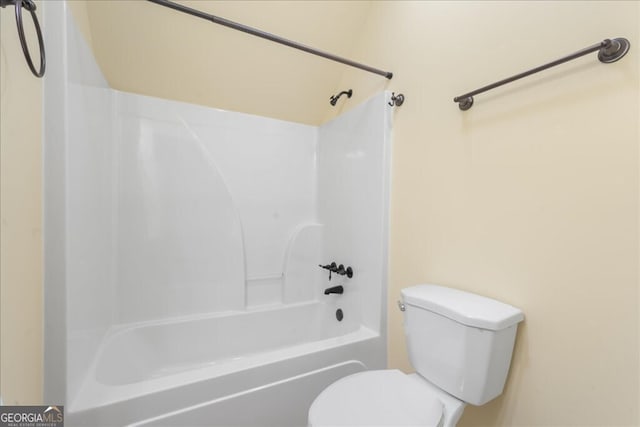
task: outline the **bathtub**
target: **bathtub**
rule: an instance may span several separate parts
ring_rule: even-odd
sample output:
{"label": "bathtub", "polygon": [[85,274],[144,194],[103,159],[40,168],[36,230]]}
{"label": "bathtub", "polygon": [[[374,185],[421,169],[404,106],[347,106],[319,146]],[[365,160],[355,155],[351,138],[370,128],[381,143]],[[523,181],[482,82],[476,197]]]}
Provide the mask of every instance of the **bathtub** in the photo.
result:
{"label": "bathtub", "polygon": [[67,425],[132,425],[136,426],[167,425],[211,425],[284,426],[305,425],[308,408],[317,394],[334,381],[346,375],[369,369],[385,368],[384,341],[378,332],[361,325],[356,310],[344,310],[344,320],[337,321],[338,298],[328,298],[319,302],[299,303],[261,309],[124,325],[112,328],[106,335],[76,397],[67,404]]}

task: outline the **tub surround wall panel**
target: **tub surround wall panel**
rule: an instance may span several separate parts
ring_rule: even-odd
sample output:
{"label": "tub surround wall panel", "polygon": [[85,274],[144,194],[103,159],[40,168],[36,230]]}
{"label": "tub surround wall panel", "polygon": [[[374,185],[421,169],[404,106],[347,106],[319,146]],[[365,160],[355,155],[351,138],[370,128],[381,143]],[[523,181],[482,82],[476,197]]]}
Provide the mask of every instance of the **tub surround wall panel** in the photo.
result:
{"label": "tub surround wall panel", "polygon": [[315,300],[321,298],[322,292],[321,286],[326,276],[326,271],[319,268],[317,264],[325,262],[323,258],[322,244],[324,227],[318,223],[300,226],[290,240],[284,265],[283,290],[282,300],[286,304]]}
{"label": "tub surround wall panel", "polygon": [[[76,394],[104,335],[114,321],[115,293],[114,285],[115,277],[114,241],[115,231],[114,157],[113,134],[113,103],[112,94],[105,79],[93,58],[90,48],[75,25],[68,25],[66,38],[67,82],[68,136],[66,150],[66,171],[67,271],[68,373],[68,395]],[[73,21],[72,13],[66,9],[66,20]]]}
{"label": "tub surround wall panel", "polygon": [[[114,278],[115,272],[114,258],[113,173],[113,147],[111,143],[111,94],[108,89],[78,85],[72,82],[68,88],[69,116],[83,119],[69,121],[69,136],[67,150],[67,273],[68,371],[69,375],[68,388],[71,395],[75,394],[104,334],[113,323],[115,300]],[[100,128],[103,132],[94,132]]]}
{"label": "tub surround wall panel", "polygon": [[[244,125],[279,138],[271,155],[287,156],[293,164],[270,172],[257,166],[267,184],[248,185],[251,171],[241,167],[226,176],[218,162],[231,169],[248,153],[235,147],[234,130],[218,117],[227,113],[173,102],[114,92],[115,177],[117,319],[103,339],[88,372],[70,370],[69,378],[83,376],[80,390],[67,401],[70,425],[142,422],[150,416],[154,422],[189,422],[211,413],[230,421],[243,405],[271,402],[253,407],[249,425],[268,418],[294,424],[302,423],[309,405],[319,391],[341,376],[364,369],[380,369],[386,365],[384,333],[380,311],[386,280],[386,203],[388,183],[389,120],[385,93],[377,96],[343,120],[336,119],[319,143],[319,155],[327,169],[338,167],[341,187],[331,172],[322,171],[316,188],[315,168],[324,164],[316,161],[316,130],[245,116]],[[264,294],[251,297],[251,278],[245,281],[244,244],[250,239],[235,203],[253,189],[271,194],[282,206],[256,202],[246,218],[284,218],[280,232],[288,236],[287,251],[272,243],[271,251],[283,252],[274,258],[277,277],[257,277]],[[328,276],[316,265],[333,256],[358,271],[356,281],[335,274],[331,286],[341,283],[347,288],[345,295],[322,295],[322,278]],[[315,223],[315,195],[324,193],[335,209],[323,213],[335,236],[326,248],[327,226]],[[213,400],[194,391],[209,381],[215,389],[236,377],[239,395],[224,389],[224,394]],[[282,367],[271,381],[255,383],[275,366]],[[273,166],[282,160],[268,159],[268,150],[261,150],[262,161]],[[331,364],[344,364],[348,360],[358,369],[332,369]],[[233,179],[245,186],[245,193],[231,190]],[[81,221],[90,211],[71,205]],[[220,133],[204,128],[203,123],[219,124]],[[294,396],[298,406],[288,409],[286,396]],[[183,404],[175,398],[181,389],[189,398]],[[241,379],[256,368],[256,377],[247,382]],[[292,214],[280,215],[272,209],[291,209]],[[343,309],[346,318],[338,322],[336,309]],[[75,198],[83,194],[75,186],[69,187]],[[301,178],[285,189],[281,188],[300,174]],[[94,100],[109,105],[108,100],[95,95]],[[246,417],[236,417],[234,422],[242,426]],[[256,307],[277,301],[271,309]],[[174,396],[172,404],[161,404],[169,396]],[[306,366],[308,371],[296,372],[296,366]],[[263,285],[273,279],[272,289]],[[298,219],[303,225],[290,224]]]}
{"label": "tub surround wall panel", "polygon": [[159,100],[147,99],[139,100],[133,95],[118,93],[118,106],[129,103],[118,116],[120,135],[117,139],[118,159],[118,251],[118,295],[119,323],[124,323],[221,310],[243,309],[245,303],[244,270],[244,257],[241,224],[230,193],[222,177],[200,141],[180,119],[175,107]]}
{"label": "tub surround wall panel", "polygon": [[[200,140],[219,169],[231,193],[242,223],[246,256],[247,306],[256,306],[282,303],[283,283],[283,269],[287,247],[300,225],[316,222],[316,161],[317,127],[237,113],[227,112],[182,104],[184,108],[180,114],[193,132]],[[192,111],[197,108],[206,111],[206,120],[199,114]]]}
{"label": "tub surround wall panel", "polygon": [[237,113],[232,113],[211,109],[209,115],[221,115],[225,118],[221,126],[212,126],[207,122],[196,121],[184,112],[180,114],[198,136],[218,166],[233,197],[241,218],[245,235],[245,250],[247,262],[247,279],[252,280],[277,276],[281,277],[285,253],[290,238],[301,224],[314,222],[316,218],[316,127]]}
{"label": "tub surround wall panel", "polygon": [[[384,333],[385,328],[382,324],[382,312],[378,308],[386,296],[387,274],[388,205],[390,172],[389,161],[391,147],[390,134],[390,115],[391,107],[386,104],[390,94],[382,92],[361,105],[320,127],[318,161],[318,199],[319,219],[324,225],[323,261],[327,263],[333,261],[353,268],[354,276],[351,280],[343,276],[333,275],[334,280],[328,282],[328,273],[325,277],[325,287],[343,284],[345,289],[344,299],[353,299],[361,310],[358,314],[369,328]],[[327,295],[326,299],[335,298]]]}
{"label": "tub surround wall panel", "polygon": [[60,25],[43,25],[43,35],[49,54],[53,56],[48,61],[47,77],[44,81],[43,102],[44,115],[43,126],[43,262],[44,323],[43,344],[44,349],[43,366],[43,394],[42,398],[44,402],[64,402],[67,398],[67,345],[59,345],[67,342],[67,332],[66,309],[67,305],[66,264],[66,222],[65,214],[66,198],[65,178],[67,125],[66,119],[67,95],[65,82],[67,81],[66,43],[68,26],[65,2],[46,2],[43,6],[44,23],[56,22]]}
{"label": "tub surround wall panel", "polygon": [[45,23],[58,21],[59,25],[43,25],[43,35],[47,43],[47,51],[50,56],[47,66],[47,75],[43,82],[43,111],[42,160],[43,176],[42,184],[43,216],[43,301],[44,316],[42,341],[43,349],[42,402],[65,402],[67,397],[67,346],[59,343],[67,343],[67,327],[66,314],[67,300],[66,277],[66,227],[65,206],[66,198],[65,179],[67,124],[66,119],[67,96],[65,83],[67,79],[67,47],[68,19],[65,2],[43,2],[41,11]]}
{"label": "tub surround wall panel", "polygon": [[[282,303],[283,270],[286,248],[300,223],[315,222],[315,169],[316,131],[314,127],[119,92],[121,130],[119,164],[119,221],[121,246],[119,251],[122,321],[133,321],[212,310],[239,309],[248,306]],[[147,297],[148,283],[154,283],[158,292]],[[160,263],[160,270],[149,268]],[[133,253],[147,257],[143,261]]]}
{"label": "tub surround wall panel", "polygon": [[[98,317],[103,329],[112,323],[139,321],[218,310],[229,310],[282,302],[285,249],[299,224],[316,222],[316,127],[118,92],[109,89],[74,21],[70,18],[64,48],[69,51],[70,65],[60,83],[73,97],[69,112],[71,173],[68,179],[70,190],[70,244],[73,282],[69,292],[75,318],[85,311],[90,318],[78,319],[77,324],[94,325]],[[96,294],[106,304],[82,307],[84,296]],[[92,280],[87,276],[94,266],[100,274]],[[89,229],[97,223],[97,231]]]}
{"label": "tub surround wall panel", "polygon": [[[113,250],[114,221],[113,210],[113,162],[111,93],[84,40],[76,28],[64,2],[50,2],[45,5],[45,21],[67,23],[45,30],[47,50],[50,59],[45,83],[45,108],[46,112],[44,145],[45,193],[45,291],[46,323],[45,398],[50,402],[65,401],[60,395],[61,379],[57,372],[62,372],[59,352],[66,353],[66,387],[68,396],[75,396],[104,334],[112,324],[115,304]],[[67,342],[69,346],[60,350],[60,342]],[[59,301],[60,296],[66,296],[66,302]],[[60,313],[66,313],[66,318],[62,319]]]}

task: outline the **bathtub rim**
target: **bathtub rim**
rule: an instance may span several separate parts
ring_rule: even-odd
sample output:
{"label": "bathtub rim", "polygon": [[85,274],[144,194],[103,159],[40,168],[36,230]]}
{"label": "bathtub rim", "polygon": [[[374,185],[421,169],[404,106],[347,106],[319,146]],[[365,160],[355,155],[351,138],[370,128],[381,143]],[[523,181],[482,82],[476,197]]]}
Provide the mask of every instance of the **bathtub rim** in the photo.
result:
{"label": "bathtub rim", "polygon": [[[67,402],[66,409],[68,413],[74,413],[98,409],[154,394],[165,392],[215,378],[228,376],[238,372],[297,358],[371,340],[384,339],[382,334],[362,325],[354,331],[338,336],[266,351],[229,360],[217,365],[196,367],[188,370],[138,382],[121,385],[110,385],[97,382],[96,371],[103,350],[108,344],[110,331],[119,335],[130,331],[133,327],[126,325],[116,325],[106,333],[78,390],[78,394]],[[164,319],[157,323],[152,321],[137,322],[136,327],[174,323]],[[195,316],[199,318],[220,317],[221,313]],[[193,316],[181,316],[182,321],[193,320]],[[244,314],[245,312],[228,311],[224,314]],[[260,308],[255,311],[273,310],[274,308]],[[310,303],[299,303],[298,305],[306,305]]]}
{"label": "bathtub rim", "polygon": [[[126,366],[110,358],[115,348],[124,346],[125,360],[139,360],[138,352],[126,348],[132,337],[135,344],[142,343],[142,351],[149,350],[147,361],[152,362],[154,353],[159,354],[158,361],[162,362],[156,368],[170,368],[158,377],[168,376],[216,364],[223,365],[235,359],[241,359],[303,344],[317,342],[355,332],[361,325],[357,311],[349,310],[354,314],[343,321],[336,322],[333,313],[337,306],[345,308],[339,301],[319,300],[310,300],[302,302],[287,304],[275,304],[244,310],[230,310],[222,312],[202,313],[117,325],[107,331],[103,337],[88,369],[83,378],[93,378],[97,383],[107,387],[118,386],[126,386],[147,381],[155,377],[152,365],[145,366],[140,370]],[[196,334],[205,338],[207,330],[213,333],[207,336],[216,339],[220,343],[226,343],[216,332],[220,330],[217,318],[233,327],[235,321],[241,323],[248,321],[253,325],[260,323],[279,323],[283,316],[288,322],[274,328],[286,327],[290,323],[294,325],[316,325],[318,318],[324,319],[325,327],[318,330],[314,328],[299,328],[292,342],[288,343],[281,342],[263,347],[259,345],[252,350],[233,351],[233,343],[228,341],[232,351],[227,354],[216,353],[217,348],[209,348],[207,352],[208,357],[204,360],[186,359],[177,363],[163,356],[174,352],[176,342],[179,342],[183,332],[188,335],[193,331],[192,324],[200,333]],[[125,379],[112,381],[108,379],[111,375]],[[166,335],[162,328],[166,327],[169,331]],[[133,376],[127,380],[127,371]],[[144,376],[144,368],[150,368]],[[124,377],[117,375],[124,372]],[[244,337],[240,340],[252,339]],[[268,333],[263,328],[262,333]]]}

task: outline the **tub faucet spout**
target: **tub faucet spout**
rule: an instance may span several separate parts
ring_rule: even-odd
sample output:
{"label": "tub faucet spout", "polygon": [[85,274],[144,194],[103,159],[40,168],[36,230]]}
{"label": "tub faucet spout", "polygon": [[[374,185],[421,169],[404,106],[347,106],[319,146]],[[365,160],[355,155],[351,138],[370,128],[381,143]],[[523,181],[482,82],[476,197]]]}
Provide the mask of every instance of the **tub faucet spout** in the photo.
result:
{"label": "tub faucet spout", "polygon": [[343,294],[344,290],[343,286],[339,285],[340,286],[336,286],[325,289],[324,292],[325,295],[334,294]]}

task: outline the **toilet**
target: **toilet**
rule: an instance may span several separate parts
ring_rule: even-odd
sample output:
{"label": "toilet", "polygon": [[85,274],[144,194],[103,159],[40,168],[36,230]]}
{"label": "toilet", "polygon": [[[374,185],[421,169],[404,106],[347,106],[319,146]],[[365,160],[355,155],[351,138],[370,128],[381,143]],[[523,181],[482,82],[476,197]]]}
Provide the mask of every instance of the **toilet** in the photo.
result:
{"label": "toilet", "polygon": [[404,315],[404,326],[409,357],[416,374],[405,374],[398,370],[378,370],[361,372],[343,378],[332,384],[319,394],[309,409],[308,422],[311,427],[344,426],[417,426],[444,427],[455,426],[460,418],[466,404],[483,405],[501,394],[509,371],[518,323],[525,319],[522,310],[486,297],[442,286],[425,284],[402,289],[402,301],[398,304]]}

